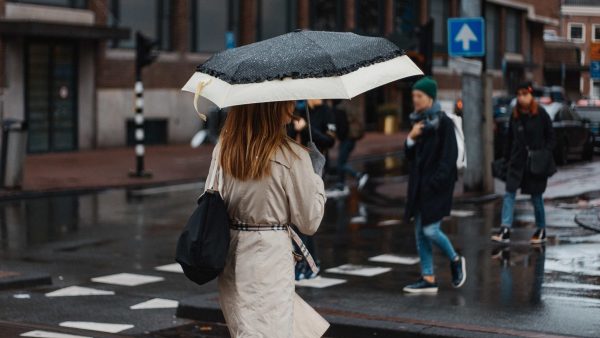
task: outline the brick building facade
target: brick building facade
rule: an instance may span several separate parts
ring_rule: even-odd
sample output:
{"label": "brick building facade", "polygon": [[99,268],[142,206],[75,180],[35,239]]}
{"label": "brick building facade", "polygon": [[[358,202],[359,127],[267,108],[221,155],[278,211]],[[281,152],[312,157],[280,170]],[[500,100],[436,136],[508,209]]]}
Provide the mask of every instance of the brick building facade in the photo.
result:
{"label": "brick building facade", "polygon": [[556,34],[577,45],[581,51],[580,61],[583,71],[581,75],[579,86],[580,91],[583,96],[595,98],[600,98],[600,79],[596,80],[591,79],[589,70],[590,64],[590,47],[592,43],[600,43],[600,2],[592,0],[565,0],[561,8],[560,26],[555,30]]}
{"label": "brick building facade", "polygon": [[[136,30],[158,41],[160,54],[156,62],[143,71],[148,143],[188,142],[200,124],[191,104],[191,96],[179,91],[196,66],[213,53],[230,45],[247,44],[297,29],[353,31],[359,34],[385,36],[399,45],[418,61],[422,61],[423,39],[418,40],[424,26],[432,17],[432,70],[440,85],[439,97],[449,102],[460,96],[460,77],[449,68],[446,43],[446,19],[460,14],[460,0],[221,0],[0,0],[0,85],[4,116],[28,120],[30,128],[29,152],[64,151],[100,147],[121,146],[131,142],[134,99],[134,54],[131,37]],[[558,26],[560,0],[486,0],[482,13],[487,23],[487,67],[495,76],[495,90],[500,93],[524,79],[543,83],[544,27]],[[351,101],[362,108],[368,126],[376,128],[381,111],[393,107],[401,117],[410,113],[409,84],[400,82],[364,94]]]}

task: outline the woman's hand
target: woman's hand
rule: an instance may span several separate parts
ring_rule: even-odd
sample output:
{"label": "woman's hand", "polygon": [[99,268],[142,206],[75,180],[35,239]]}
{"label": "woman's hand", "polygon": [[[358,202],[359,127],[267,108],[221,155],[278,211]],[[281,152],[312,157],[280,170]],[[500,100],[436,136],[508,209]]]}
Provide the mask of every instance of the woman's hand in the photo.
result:
{"label": "woman's hand", "polygon": [[322,176],[323,170],[326,160],[323,154],[321,154],[316,146],[313,142],[309,142],[308,145],[309,150],[308,151],[315,174]]}
{"label": "woman's hand", "polygon": [[415,123],[412,128],[408,135],[408,137],[412,139],[412,140],[416,140],[422,133],[422,132],[424,125],[424,121],[420,121],[420,122]]}
{"label": "woman's hand", "polygon": [[295,130],[299,132],[306,128],[307,124],[305,120],[302,118],[298,119],[293,121],[294,127]]}

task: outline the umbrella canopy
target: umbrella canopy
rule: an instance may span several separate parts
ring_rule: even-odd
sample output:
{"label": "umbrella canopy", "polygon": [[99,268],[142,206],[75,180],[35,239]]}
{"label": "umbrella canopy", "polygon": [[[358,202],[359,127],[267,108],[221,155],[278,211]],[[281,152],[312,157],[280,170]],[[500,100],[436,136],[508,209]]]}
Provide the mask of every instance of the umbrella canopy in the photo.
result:
{"label": "umbrella canopy", "polygon": [[196,71],[182,89],[205,97],[221,108],[231,106],[253,103],[292,100],[317,99],[348,99],[371,89],[402,78],[424,74],[395,44],[383,38],[362,36],[348,32],[296,31],[266,40],[236,48],[223,51],[214,55],[204,63],[198,66]]}

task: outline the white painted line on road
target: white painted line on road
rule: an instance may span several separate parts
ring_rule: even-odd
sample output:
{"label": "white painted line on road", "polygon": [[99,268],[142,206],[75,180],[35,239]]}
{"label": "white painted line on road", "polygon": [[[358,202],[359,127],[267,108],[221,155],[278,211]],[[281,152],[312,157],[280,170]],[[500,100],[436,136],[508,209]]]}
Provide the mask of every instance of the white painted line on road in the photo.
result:
{"label": "white painted line on road", "polygon": [[378,226],[389,226],[398,225],[402,223],[402,221],[397,219],[389,219],[391,220],[386,220],[378,222],[377,225]]}
{"label": "white painted line on road", "polygon": [[550,283],[544,283],[542,287],[553,288],[567,289],[574,290],[600,290],[600,285],[584,284],[565,282],[554,282]]}
{"label": "white painted line on road", "polygon": [[40,330],[32,330],[34,331],[30,331],[20,334],[20,336],[25,337],[29,337],[50,338],[92,338],[88,336],[86,336],[74,335],[62,333],[48,331]]}
{"label": "white painted line on road", "polygon": [[366,222],[366,217],[364,216],[355,216],[350,219],[350,223],[353,224],[365,224]]}
{"label": "white painted line on road", "polygon": [[167,272],[182,273],[183,273],[183,270],[180,264],[176,263],[172,263],[174,264],[169,264],[155,267],[155,270]]}
{"label": "white painted line on road", "polygon": [[31,298],[30,294],[14,294],[13,297],[17,299],[29,299]]}
{"label": "white painted line on road", "polygon": [[300,281],[296,281],[296,286],[302,287],[321,288],[325,288],[341,284],[346,283],[346,280],[342,279],[331,278],[323,277],[319,276],[319,277],[312,279],[307,279]]}
{"label": "white painted line on road", "polygon": [[126,286],[136,286],[156,282],[162,281],[165,279],[162,277],[145,275],[126,273],[121,273],[93,278],[91,280],[94,282]]}
{"label": "white painted line on road", "polygon": [[130,194],[133,196],[144,196],[156,194],[194,190],[201,191],[204,187],[204,183],[193,182],[195,183],[189,183],[165,186],[149,188],[130,190]]}
{"label": "white painted line on road", "polygon": [[130,307],[130,309],[134,310],[143,309],[156,309],[173,308],[177,308],[178,306],[178,301],[166,299],[159,298],[155,298],[144,302],[136,304]]}
{"label": "white painted line on road", "polygon": [[70,286],[64,288],[53,291],[45,294],[46,297],[52,297],[75,296],[82,296],[103,295],[115,295],[114,291],[110,291],[90,288],[77,286]]}
{"label": "white painted line on road", "polygon": [[381,255],[369,258],[369,261],[395,264],[412,265],[416,264],[421,260],[417,257],[407,256],[401,256],[390,254],[385,254]]}
{"label": "white painted line on road", "polygon": [[131,324],[125,324],[103,323],[94,322],[76,321],[66,321],[58,324],[63,327],[67,327],[74,328],[97,331],[101,332],[116,333],[135,327]]}
{"label": "white painted line on road", "polygon": [[371,277],[388,272],[392,269],[391,268],[385,267],[374,267],[362,265],[349,264],[345,264],[334,268],[327,269],[326,272],[333,273],[351,275],[369,277]]}
{"label": "white painted line on road", "polygon": [[475,213],[474,211],[466,210],[451,210],[451,216],[456,217],[470,217],[474,215],[475,215]]}

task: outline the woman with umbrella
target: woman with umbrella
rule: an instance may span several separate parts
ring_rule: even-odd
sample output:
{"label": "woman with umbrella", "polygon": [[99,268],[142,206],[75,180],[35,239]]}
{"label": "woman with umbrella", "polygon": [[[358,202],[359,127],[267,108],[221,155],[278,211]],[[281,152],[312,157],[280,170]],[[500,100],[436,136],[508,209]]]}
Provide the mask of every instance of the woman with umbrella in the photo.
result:
{"label": "woman with umbrella", "polygon": [[[198,68],[183,89],[205,97],[220,107],[233,106],[228,115],[219,142],[214,151],[209,176],[222,173],[220,192],[231,220],[231,240],[225,267],[218,280],[220,304],[232,337],[321,337],[329,324],[294,292],[294,258],[301,256],[292,252],[292,239],[301,249],[303,258],[312,269],[317,270],[314,261],[294,230],[310,235],[316,232],[324,212],[325,199],[323,182],[320,176],[325,161],[312,142],[305,148],[286,136],[285,125],[292,121],[293,100],[336,98],[349,98],[375,87],[405,77],[422,73],[396,46],[384,39],[363,37],[350,33],[299,31],[216,54]],[[307,121],[310,125],[310,115],[307,111]]]}

